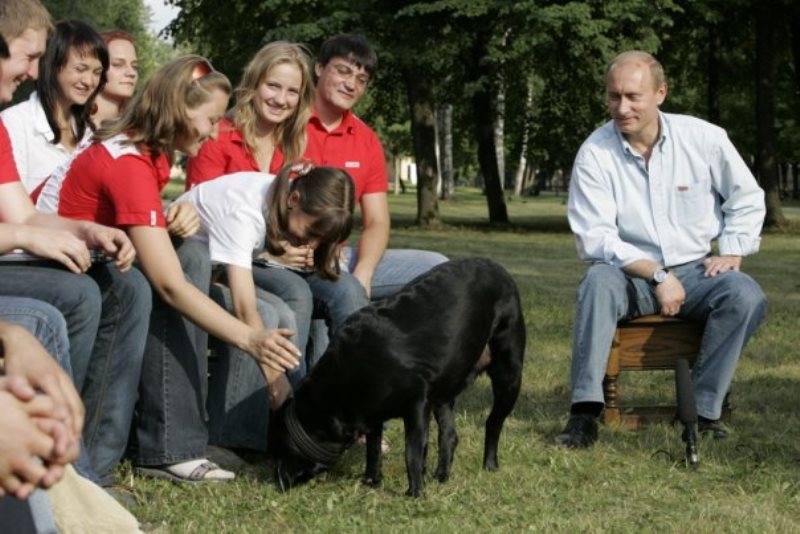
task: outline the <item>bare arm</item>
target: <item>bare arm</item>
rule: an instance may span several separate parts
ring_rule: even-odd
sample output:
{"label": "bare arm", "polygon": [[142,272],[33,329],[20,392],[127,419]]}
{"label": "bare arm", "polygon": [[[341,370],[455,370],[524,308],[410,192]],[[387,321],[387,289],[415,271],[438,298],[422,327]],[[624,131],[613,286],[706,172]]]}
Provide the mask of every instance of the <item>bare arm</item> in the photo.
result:
{"label": "bare arm", "polygon": [[238,266],[228,264],[227,269],[228,285],[231,291],[233,301],[234,311],[237,318],[256,329],[263,329],[264,325],[256,305],[255,284],[253,280],[253,275],[251,270]]}
{"label": "bare arm", "polygon": [[20,182],[13,182],[0,185],[0,221],[13,225],[11,229],[3,230],[5,238],[3,250],[21,248],[35,254],[61,262],[74,272],[84,272],[90,265],[88,248],[99,249],[115,259],[117,267],[123,271],[129,269],[135,257],[135,251],[132,244],[123,231],[87,221],[71,220],[54,215],[41,213],[36,210]]}
{"label": "bare arm", "polygon": [[186,280],[166,230],[162,228],[136,226],[129,229],[130,236],[138,252],[142,268],[153,287],[163,300],[206,331],[223,341],[231,344],[249,353],[260,363],[280,372],[294,368],[298,365],[299,351],[288,338],[295,333],[287,329],[265,330],[258,330],[232,316],[206,295]]}
{"label": "bare arm", "polygon": [[389,241],[390,219],[386,193],[374,193],[363,195],[360,204],[362,214],[363,228],[359,242],[357,264],[352,274],[363,284],[368,296],[371,292],[371,281],[377,266],[380,261]]}

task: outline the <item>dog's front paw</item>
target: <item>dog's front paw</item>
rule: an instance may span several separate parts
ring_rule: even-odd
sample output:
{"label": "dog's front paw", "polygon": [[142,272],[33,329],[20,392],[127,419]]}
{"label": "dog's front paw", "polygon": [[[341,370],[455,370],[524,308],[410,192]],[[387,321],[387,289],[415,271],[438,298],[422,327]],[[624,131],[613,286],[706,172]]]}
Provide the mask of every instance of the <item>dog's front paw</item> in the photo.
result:
{"label": "dog's front paw", "polygon": [[436,470],[435,477],[435,478],[438,482],[443,483],[447,482],[449,480],[450,474],[449,470],[440,468]]}

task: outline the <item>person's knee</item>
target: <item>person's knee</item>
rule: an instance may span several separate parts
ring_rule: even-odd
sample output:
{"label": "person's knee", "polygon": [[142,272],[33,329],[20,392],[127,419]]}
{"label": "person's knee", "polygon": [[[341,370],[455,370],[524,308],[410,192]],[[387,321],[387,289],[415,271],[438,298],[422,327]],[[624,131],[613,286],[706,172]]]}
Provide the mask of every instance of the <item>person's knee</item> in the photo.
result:
{"label": "person's knee", "polygon": [[762,289],[757,282],[747,275],[743,274],[735,277],[729,277],[725,280],[726,292],[731,295],[730,306],[744,316],[753,317],[759,322],[765,317],[767,309],[767,298]]}
{"label": "person's knee", "polygon": [[612,293],[624,289],[625,279],[622,270],[612,265],[606,264],[595,264],[588,268],[580,282],[579,287],[580,292],[586,294],[601,292],[605,292]]}

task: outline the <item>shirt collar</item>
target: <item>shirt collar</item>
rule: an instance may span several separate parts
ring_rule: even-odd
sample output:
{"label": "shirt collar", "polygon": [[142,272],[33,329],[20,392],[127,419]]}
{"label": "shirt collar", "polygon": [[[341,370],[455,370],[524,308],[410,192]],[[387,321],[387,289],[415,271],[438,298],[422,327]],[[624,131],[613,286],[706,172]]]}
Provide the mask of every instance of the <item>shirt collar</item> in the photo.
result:
{"label": "shirt collar", "polygon": [[[351,110],[346,110],[343,114],[341,123],[333,130],[328,133],[332,134],[336,133],[340,134],[347,133],[352,133],[356,119],[355,115],[353,114]],[[316,108],[313,108],[309,121],[312,123],[318,128],[322,130],[326,130],[317,112]]]}
{"label": "shirt collar", "polygon": [[[658,112],[659,128],[659,138],[656,145],[659,149],[661,149],[669,136],[670,132],[668,123],[665,119],[665,115],[659,110]],[[619,142],[624,153],[630,157],[641,157],[637,152],[633,150],[630,144],[619,130],[612,118],[611,123],[614,132]]]}

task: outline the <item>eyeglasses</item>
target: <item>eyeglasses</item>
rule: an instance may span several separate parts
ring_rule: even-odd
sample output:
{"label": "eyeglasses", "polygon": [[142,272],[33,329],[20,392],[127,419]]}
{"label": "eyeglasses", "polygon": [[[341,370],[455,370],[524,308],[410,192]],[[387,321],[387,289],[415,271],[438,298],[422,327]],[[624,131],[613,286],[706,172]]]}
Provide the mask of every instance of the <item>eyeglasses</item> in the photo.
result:
{"label": "eyeglasses", "polygon": [[358,73],[349,65],[345,63],[336,63],[331,66],[335,71],[338,77],[347,80],[354,79],[356,84],[360,87],[366,87],[370,80],[370,76],[364,72]]}
{"label": "eyeglasses", "polygon": [[192,82],[198,80],[215,71],[215,70],[211,64],[207,59],[203,59],[195,65],[192,71],[191,78]]}

